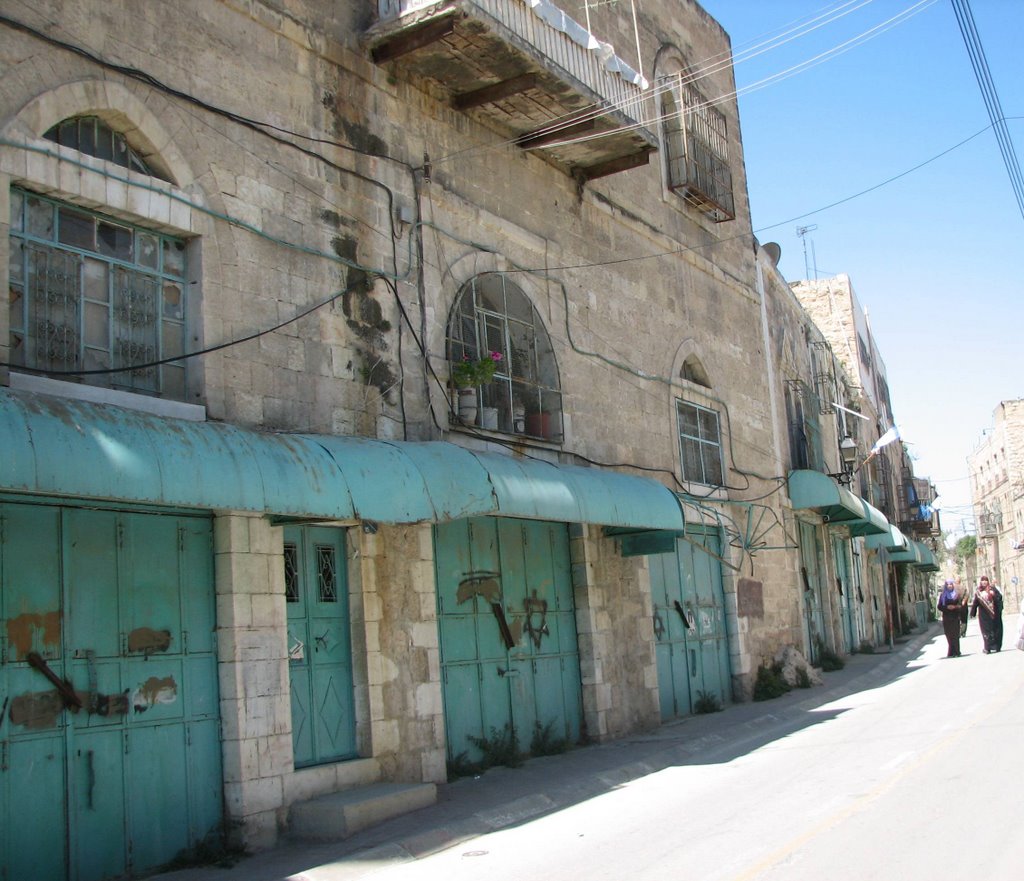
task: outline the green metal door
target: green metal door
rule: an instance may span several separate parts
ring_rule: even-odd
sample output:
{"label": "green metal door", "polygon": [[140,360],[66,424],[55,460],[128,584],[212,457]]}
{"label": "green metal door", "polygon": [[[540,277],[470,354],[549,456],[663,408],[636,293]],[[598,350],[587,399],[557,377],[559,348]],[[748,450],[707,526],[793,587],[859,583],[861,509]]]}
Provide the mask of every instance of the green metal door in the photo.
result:
{"label": "green metal door", "polygon": [[211,524],[206,518],[12,504],[0,504],[0,614],[3,620],[3,666],[0,671],[5,713],[0,721],[0,837],[0,876],[7,881],[94,881],[150,873],[204,844],[220,844],[222,798],[214,621]]}
{"label": "green metal door", "polygon": [[860,647],[861,643],[867,641],[867,633],[865,615],[865,602],[863,580],[863,560],[858,543],[851,542],[849,546],[851,554],[850,577],[851,588],[850,604],[852,611],[853,628],[856,647]]}
{"label": "green metal door", "polygon": [[817,526],[800,520],[799,525],[799,537],[801,564],[801,577],[804,594],[804,611],[807,642],[807,656],[813,665],[819,663],[820,647],[827,647],[821,583],[823,568]]}
{"label": "green metal door", "polygon": [[663,720],[690,714],[702,693],[722,704],[732,701],[731,668],[725,619],[724,590],[719,559],[721,546],[718,532],[688,526],[686,539],[677,539],[675,552],[668,554],[654,554],[649,557],[651,579],[661,715]]}
{"label": "green metal door", "polygon": [[692,578],[686,579],[679,552],[663,554],[650,554],[649,561],[653,608],[653,620],[661,715],[662,721],[691,714],[700,684],[690,681],[699,675],[699,661],[696,648],[689,647],[696,634],[696,597]]}
{"label": "green metal door", "polygon": [[327,763],[354,757],[356,748],[350,624],[344,530],[325,527],[290,527],[285,530],[284,555],[294,760],[296,767]]}
{"label": "green metal door", "polygon": [[854,610],[851,602],[853,593],[849,559],[849,540],[835,535],[832,538],[832,550],[835,569],[836,587],[836,598],[838,603],[840,615],[840,630],[844,643],[843,650],[848,653],[854,650],[856,646],[854,627]]}
{"label": "green metal door", "polygon": [[718,700],[723,705],[731,701],[731,672],[725,616],[724,590],[722,580],[721,565],[717,557],[721,555],[721,546],[718,532],[708,531],[702,533],[688,529],[687,533],[693,537],[693,542],[686,542],[689,556],[686,560],[692,572],[697,598],[697,637],[700,648],[703,691]]}
{"label": "green metal door", "polygon": [[438,525],[434,530],[441,654],[448,756],[453,761],[479,762],[483,756],[481,741],[511,737],[522,752],[536,750],[541,742],[578,742],[581,729],[581,685],[574,605],[571,585],[567,526],[561,524],[509,519],[477,518]]}

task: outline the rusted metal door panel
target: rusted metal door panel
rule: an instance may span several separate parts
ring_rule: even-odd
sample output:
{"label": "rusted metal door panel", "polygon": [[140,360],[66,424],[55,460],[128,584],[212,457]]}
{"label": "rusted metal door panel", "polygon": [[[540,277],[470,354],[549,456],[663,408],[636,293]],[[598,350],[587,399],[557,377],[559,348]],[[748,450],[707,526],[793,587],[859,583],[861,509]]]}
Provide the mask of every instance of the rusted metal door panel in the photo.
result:
{"label": "rusted metal door panel", "polygon": [[[9,503],[0,506],[4,523],[0,601],[5,629],[17,637],[14,650],[26,658],[0,667],[14,709],[0,720],[0,741],[38,779],[24,780],[9,762],[0,771],[0,829],[16,831],[0,861],[7,880],[36,878],[94,881],[149,873],[220,832],[222,802],[215,657],[213,637],[212,531],[209,519]],[[28,835],[16,830],[23,817],[11,794],[30,786],[39,809]],[[22,596],[26,590],[57,612],[56,626]],[[40,588],[39,572],[49,572],[57,587]],[[45,695],[30,705],[26,699],[34,691]],[[28,645],[41,652],[38,659],[28,656]],[[35,548],[25,560],[24,547]]]}
{"label": "rusted metal door panel", "polygon": [[854,612],[852,603],[853,593],[849,559],[849,540],[836,536],[832,536],[832,550],[835,569],[836,585],[835,598],[839,608],[840,616],[840,631],[843,642],[841,649],[846,652],[854,651],[856,647],[854,627]]}
{"label": "rusted metal door panel", "polygon": [[696,693],[701,684],[693,681],[697,673],[695,652],[692,665],[687,637],[691,627],[696,628],[695,596],[692,592],[692,579],[684,590],[683,565],[679,553],[688,553],[677,546],[685,543],[677,542],[676,552],[664,554],[650,554],[649,561],[653,610],[653,625],[655,640],[661,716],[663,721],[692,713]]}
{"label": "rusted metal door panel", "polygon": [[350,626],[344,530],[320,527],[290,527],[285,530],[285,576],[294,760],[297,767],[326,763],[354,757],[356,753]]}
{"label": "rusted metal door panel", "polygon": [[799,539],[801,563],[801,571],[807,644],[806,649],[808,659],[813,665],[819,662],[820,649],[830,647],[826,631],[821,581],[824,568],[817,527],[812,524],[799,521]]}
{"label": "rusted metal door panel", "polygon": [[132,865],[136,872],[148,871],[167,864],[189,844],[189,792],[186,783],[189,779],[186,755],[186,728],[181,724],[155,725],[148,724],[129,728],[125,761],[128,766],[126,778]]}
{"label": "rusted metal door panel", "polygon": [[53,730],[41,735],[16,737],[5,734],[5,752],[0,769],[0,780],[2,803],[0,810],[0,835],[4,844],[0,849],[0,877],[7,881],[53,881],[66,878],[66,806],[62,797],[65,789],[64,746],[63,732]]}
{"label": "rusted metal door panel", "polygon": [[0,784],[0,876],[7,881],[48,881],[63,878],[66,872],[65,737],[66,714],[58,692],[26,661],[30,653],[36,652],[60,678],[64,676],[62,634],[61,555],[59,545],[59,510],[0,506],[0,614],[3,624],[0,640],[4,652],[0,672]]}
{"label": "rusted metal door panel", "polygon": [[721,565],[715,555],[720,554],[720,540],[717,533],[687,526],[687,539],[678,539],[674,553],[649,555],[661,714],[663,720],[690,714],[702,694],[723,704],[731,701],[732,689]]}
{"label": "rusted metal door panel", "polygon": [[62,613],[61,578],[61,558],[57,544],[59,513],[56,509],[37,509],[1,506],[0,511],[2,530],[2,571],[4,590],[1,600],[4,619],[4,660],[18,664],[25,661],[30,652],[36,652],[49,662],[60,661],[62,645],[61,621]]}
{"label": "rusted metal door panel", "polygon": [[715,532],[693,533],[694,542],[687,542],[688,564],[692,573],[697,602],[697,632],[701,662],[702,691],[723,705],[732,701],[731,672],[726,625],[724,593],[720,562],[716,557],[722,553],[719,535]]}
{"label": "rusted metal door panel", "polygon": [[435,532],[435,553],[448,756],[456,764],[478,762],[486,758],[483,742],[514,737],[520,751],[529,751],[539,730],[551,741],[578,741],[581,727],[581,692],[578,651],[566,525],[506,518],[475,518],[437,525]]}
{"label": "rusted metal door panel", "polygon": [[125,795],[123,782],[125,778],[125,758],[122,732],[105,729],[89,730],[83,729],[74,731],[73,746],[68,751],[71,866],[70,877],[80,879],[102,879],[122,877],[126,872]]}

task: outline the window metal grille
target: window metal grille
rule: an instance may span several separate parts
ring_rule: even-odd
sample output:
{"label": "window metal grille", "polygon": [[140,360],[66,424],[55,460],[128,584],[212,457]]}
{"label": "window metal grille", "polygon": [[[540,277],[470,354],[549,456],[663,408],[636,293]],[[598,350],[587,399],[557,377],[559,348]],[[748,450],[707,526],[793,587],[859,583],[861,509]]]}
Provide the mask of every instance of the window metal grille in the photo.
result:
{"label": "window metal grille", "polygon": [[284,543],[284,552],[285,597],[287,603],[296,603],[300,602],[298,560],[298,549],[295,543]]}
{"label": "window metal grille", "polygon": [[323,603],[334,603],[338,601],[337,584],[337,564],[334,546],[325,545],[316,545],[316,552],[319,601]]}
{"label": "window metal grille", "polygon": [[60,145],[65,146],[143,174],[167,180],[166,176],[153,168],[140,154],[129,145],[122,134],[113,130],[99,118],[91,116],[81,116],[67,119],[52,127],[44,134],[44,138]]}
{"label": "window metal grille", "polygon": [[22,190],[12,188],[9,278],[11,364],[48,372],[104,370],[140,366],[136,369],[80,377],[83,382],[180,399],[185,398],[186,370],[184,362],[145,367],[152,362],[184,353],[186,319],[185,242]]}
{"label": "window metal grille", "polygon": [[669,187],[716,222],[735,219],[732,173],[729,159],[727,122],[725,116],[689,80],[689,74],[681,72],[667,78],[663,85],[661,107],[668,168]]}
{"label": "window metal grille", "polygon": [[818,415],[820,408],[817,396],[802,380],[786,380],[786,393],[787,415],[790,439],[790,452],[791,464],[794,469],[807,469],[822,470],[824,466],[824,457],[822,445],[821,428]]}

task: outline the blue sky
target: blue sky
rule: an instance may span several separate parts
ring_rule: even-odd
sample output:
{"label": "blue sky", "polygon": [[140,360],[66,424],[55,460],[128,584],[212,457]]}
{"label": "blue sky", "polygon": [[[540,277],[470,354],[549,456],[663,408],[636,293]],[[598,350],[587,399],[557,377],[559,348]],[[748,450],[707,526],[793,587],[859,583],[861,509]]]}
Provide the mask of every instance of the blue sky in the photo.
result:
{"label": "blue sky", "polygon": [[[839,56],[782,81],[745,93],[743,88],[839,45],[917,4],[917,0],[875,0],[810,34],[736,64],[741,124],[754,228],[761,242],[776,241],[782,246],[781,270],[789,281],[806,277],[804,252],[797,226],[818,225],[806,238],[811,275],[848,274],[869,317],[886,366],[896,421],[915,458],[918,476],[931,476],[940,492],[944,530],[958,532],[971,500],[965,458],[992,422],[992,412],[1001,399],[1023,397],[1020,310],[1024,225],[994,134],[989,130],[911,174],[845,204],[774,228],[766,228],[865,190],[935,157],[990,124],[950,0],[935,0],[910,19]],[[1005,117],[1024,116],[1024,0],[972,0],[971,5]],[[795,23],[848,4],[809,0],[704,0],[702,6],[730,32],[735,56]],[[1007,122],[1020,159],[1024,164],[1024,119]]]}

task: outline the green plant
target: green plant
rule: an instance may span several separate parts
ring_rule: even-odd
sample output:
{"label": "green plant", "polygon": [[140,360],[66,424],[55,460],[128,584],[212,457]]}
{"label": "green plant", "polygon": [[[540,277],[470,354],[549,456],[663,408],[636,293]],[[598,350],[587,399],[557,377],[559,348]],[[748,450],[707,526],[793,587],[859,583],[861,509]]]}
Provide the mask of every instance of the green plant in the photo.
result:
{"label": "green plant", "polygon": [[510,725],[506,723],[502,730],[491,727],[491,737],[482,737],[468,736],[469,741],[483,753],[482,760],[477,764],[480,770],[499,765],[510,767],[518,767],[522,765],[525,756],[519,751],[518,739]]}
{"label": "green plant", "polygon": [[790,691],[791,687],[784,678],[781,664],[777,663],[770,665],[764,663],[759,667],[754,687],[753,696],[753,701],[763,701],[777,698]]}
{"label": "green plant", "polygon": [[802,689],[809,689],[812,684],[806,667],[800,667],[796,669],[796,686]]}
{"label": "green plant", "polygon": [[543,725],[538,721],[535,725],[535,730],[531,741],[530,750],[531,755],[536,756],[554,755],[566,752],[570,747],[569,739],[556,737],[553,731],[553,722]]}
{"label": "green plant", "polygon": [[693,707],[695,714],[707,714],[721,711],[723,708],[715,694],[700,689],[697,694],[697,699]]}
{"label": "green plant", "polygon": [[819,659],[819,665],[824,672],[833,672],[843,669],[845,665],[844,661],[831,649],[825,646],[821,640],[817,638],[816,643],[817,654]]}
{"label": "green plant", "polygon": [[865,639],[861,641],[859,648],[859,652],[866,654],[872,654],[875,652],[875,648],[872,643]]}
{"label": "green plant", "polygon": [[472,359],[466,356],[460,361],[453,364],[451,371],[452,381],[457,388],[470,388],[479,386],[492,381],[498,365],[502,360],[501,352],[493,351],[478,359]]}

